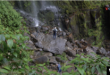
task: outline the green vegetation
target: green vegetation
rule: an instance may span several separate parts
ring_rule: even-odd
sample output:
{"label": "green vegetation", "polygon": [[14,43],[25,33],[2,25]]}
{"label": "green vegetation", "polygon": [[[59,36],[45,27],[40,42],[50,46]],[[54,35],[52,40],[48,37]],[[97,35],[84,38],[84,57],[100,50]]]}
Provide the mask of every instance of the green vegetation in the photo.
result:
{"label": "green vegetation", "polygon": [[[3,9],[0,9],[0,75],[42,75],[42,72],[45,75],[55,74],[56,75],[61,75],[56,71],[52,71],[48,69],[47,70],[46,64],[37,64],[34,66],[28,66],[28,62],[32,60],[31,58],[30,60],[30,54],[33,54],[33,52],[28,52],[25,50],[26,46],[26,44],[24,44],[24,41],[29,39],[28,37],[23,35],[25,33],[30,33],[27,31],[27,27],[25,25],[24,21],[20,15],[14,10],[10,3],[6,1],[5,2],[1,1],[3,2],[0,2],[0,7]],[[78,71],[75,72],[73,69],[70,73],[66,72],[65,71],[72,66],[66,64],[66,63],[62,65],[62,75],[79,75],[77,74],[86,75],[97,75],[97,72],[101,74],[106,74],[106,66],[110,65],[109,64],[108,60],[110,60],[106,57],[101,57],[97,55],[96,54],[96,58],[90,57],[92,56],[82,54],[80,57],[80,55],[76,55],[78,56],[69,63],[76,63],[75,66],[77,67]],[[98,22],[96,26],[97,26],[97,30],[88,30],[89,32],[89,36],[92,36],[94,33],[94,36],[97,36],[97,41],[100,42],[100,35],[102,34],[101,29],[101,22]],[[64,52],[62,55],[57,55],[63,60],[67,60],[66,55]],[[66,10],[66,13],[69,14],[69,11],[72,9],[70,8]],[[71,2],[66,2],[67,5],[71,4],[69,3]],[[87,28],[86,24],[85,23],[84,27]],[[75,4],[77,4],[77,2],[72,2]],[[43,72],[43,69],[47,71]],[[66,6],[65,9],[67,8]],[[81,57],[83,56],[84,58]],[[77,6],[76,8],[78,8]]]}
{"label": "green vegetation", "polygon": [[1,2],[0,3],[0,8],[1,6],[0,13],[0,24],[4,25],[5,27],[9,27],[14,30],[15,29],[19,28],[21,25],[21,20],[19,20],[23,17],[20,17],[20,16],[13,8],[9,2],[3,1]]}

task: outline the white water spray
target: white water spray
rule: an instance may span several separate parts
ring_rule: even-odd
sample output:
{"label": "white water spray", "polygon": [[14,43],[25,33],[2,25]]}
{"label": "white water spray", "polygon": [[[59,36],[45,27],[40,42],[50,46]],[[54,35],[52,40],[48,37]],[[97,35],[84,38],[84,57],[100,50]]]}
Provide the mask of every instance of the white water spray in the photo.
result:
{"label": "white water spray", "polygon": [[32,14],[34,18],[33,17],[34,24],[36,27],[39,26],[39,23],[37,15],[39,10],[38,10],[36,6],[35,1],[32,1]]}

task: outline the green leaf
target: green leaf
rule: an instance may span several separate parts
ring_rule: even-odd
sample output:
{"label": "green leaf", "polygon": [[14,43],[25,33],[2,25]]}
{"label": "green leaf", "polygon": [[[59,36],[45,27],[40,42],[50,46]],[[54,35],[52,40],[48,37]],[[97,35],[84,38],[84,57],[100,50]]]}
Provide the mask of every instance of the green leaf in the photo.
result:
{"label": "green leaf", "polygon": [[17,53],[14,53],[14,56],[17,57]]}
{"label": "green leaf", "polygon": [[107,75],[107,72],[105,71],[102,72],[104,73],[102,74]]}
{"label": "green leaf", "polygon": [[86,63],[83,67],[85,71],[87,67],[87,66]]}
{"label": "green leaf", "polygon": [[71,75],[67,72],[65,72],[61,75]]}
{"label": "green leaf", "polygon": [[25,68],[29,70],[29,66],[25,66]]}
{"label": "green leaf", "polygon": [[8,73],[9,72],[5,69],[0,69],[0,72],[4,73]]}
{"label": "green leaf", "polygon": [[96,67],[96,68],[101,75],[101,70],[98,64]]}
{"label": "green leaf", "polygon": [[79,67],[77,67],[77,68],[81,75],[85,74],[84,73],[84,69]]}
{"label": "green leaf", "polygon": [[69,68],[73,66],[67,65],[69,66],[64,66],[60,69],[63,69],[65,71]]}
{"label": "green leaf", "polygon": [[91,70],[92,74],[95,72],[95,67],[93,66]]}
{"label": "green leaf", "polygon": [[10,70],[10,66],[4,66],[3,68],[8,69],[6,70]]}
{"label": "green leaf", "polygon": [[5,37],[2,33],[0,36],[0,39],[1,41],[5,41]]}
{"label": "green leaf", "polygon": [[13,40],[12,39],[8,39],[7,43],[10,48],[12,48],[13,44]]}

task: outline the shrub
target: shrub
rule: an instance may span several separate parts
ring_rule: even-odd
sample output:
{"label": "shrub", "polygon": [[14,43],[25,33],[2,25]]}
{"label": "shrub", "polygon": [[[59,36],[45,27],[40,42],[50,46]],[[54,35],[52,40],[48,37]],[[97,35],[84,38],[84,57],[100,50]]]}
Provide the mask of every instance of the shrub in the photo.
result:
{"label": "shrub", "polygon": [[5,26],[5,27],[9,27],[14,30],[15,29],[16,29],[21,26],[21,18],[23,18],[19,16],[21,15],[17,13],[13,8],[9,2],[5,1],[1,1],[0,4],[1,9],[0,10],[0,18],[1,24]]}

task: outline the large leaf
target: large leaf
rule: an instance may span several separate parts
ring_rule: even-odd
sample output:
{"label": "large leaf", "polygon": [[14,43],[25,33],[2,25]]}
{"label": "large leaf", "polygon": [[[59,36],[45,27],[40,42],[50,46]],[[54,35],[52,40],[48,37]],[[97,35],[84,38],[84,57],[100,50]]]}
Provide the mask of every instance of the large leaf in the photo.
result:
{"label": "large leaf", "polygon": [[8,69],[6,70],[10,70],[10,66],[4,66],[3,68]]}
{"label": "large leaf", "polygon": [[83,68],[85,71],[87,67],[86,63],[83,67]]}
{"label": "large leaf", "polygon": [[12,48],[13,44],[13,40],[12,39],[8,39],[7,43],[10,48]]}
{"label": "large leaf", "polygon": [[5,69],[0,69],[0,72],[4,73],[8,73],[9,72]]}
{"label": "large leaf", "polygon": [[95,72],[95,67],[93,66],[91,70],[92,74]]}
{"label": "large leaf", "polygon": [[101,75],[101,70],[98,64],[96,67],[96,68]]}
{"label": "large leaf", "polygon": [[2,33],[0,36],[0,39],[1,41],[5,41],[5,37]]}
{"label": "large leaf", "polygon": [[77,68],[81,75],[84,75],[84,69],[79,67],[77,67]]}
{"label": "large leaf", "polygon": [[65,72],[61,75],[71,75],[67,72]]}
{"label": "large leaf", "polygon": [[14,53],[14,55],[16,58],[18,54],[16,53]]}

